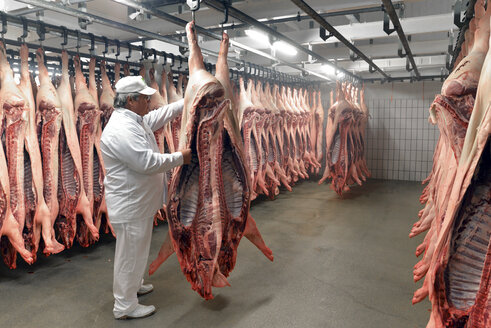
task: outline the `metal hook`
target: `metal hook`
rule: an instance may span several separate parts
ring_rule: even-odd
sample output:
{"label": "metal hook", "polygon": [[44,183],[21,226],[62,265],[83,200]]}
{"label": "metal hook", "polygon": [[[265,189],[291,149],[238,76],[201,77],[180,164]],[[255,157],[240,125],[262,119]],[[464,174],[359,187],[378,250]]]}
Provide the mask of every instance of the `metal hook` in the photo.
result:
{"label": "metal hook", "polygon": [[157,61],[157,52],[154,48],[152,49],[153,57],[154,57],[152,63],[157,63],[158,59]]}
{"label": "metal hook", "polygon": [[23,42],[25,42],[25,38],[27,37],[29,32],[28,29],[28,23],[26,18],[22,16],[21,18],[22,22],[23,30],[23,34],[19,37],[21,38]]}
{"label": "metal hook", "polygon": [[[200,7],[200,0],[187,0],[186,2],[190,9],[192,14],[192,21],[196,22],[195,21],[195,13]],[[195,25],[194,28],[196,27]]]}
{"label": "metal hook", "polygon": [[230,4],[230,0],[223,0],[224,12],[224,19],[220,24],[223,31],[223,25],[227,23],[228,22],[229,8]]}
{"label": "metal hook", "polygon": [[61,44],[62,49],[64,49],[64,48],[68,43],[68,31],[66,27],[64,26],[62,26],[63,33],[62,31],[63,42]]}
{"label": "metal hook", "polygon": [[131,44],[128,42],[127,41],[128,55],[127,54],[126,58],[128,62],[129,58],[131,58],[132,52]]}
{"label": "metal hook", "polygon": [[143,41],[141,47],[140,45],[140,50],[141,54],[140,61],[141,63],[145,58],[146,60],[144,49],[145,49],[144,46]]}
{"label": "metal hook", "polygon": [[103,37],[104,43],[104,50],[102,51],[103,55],[104,59],[108,51],[108,41],[107,37]]}
{"label": "metal hook", "polygon": [[76,31],[77,35],[77,43],[76,47],[77,51],[77,54],[79,54],[79,50],[81,46],[81,38],[80,31],[78,30]]}
{"label": "metal hook", "polygon": [[164,62],[163,66],[165,67],[167,63],[167,54],[165,51],[163,52]]}
{"label": "metal hook", "polygon": [[95,53],[95,39],[94,34],[90,33],[87,35],[89,35],[90,41],[90,46],[89,51],[91,55],[94,55]]}
{"label": "metal hook", "polygon": [[179,61],[179,65],[177,69],[179,70],[177,71],[180,71],[182,67],[183,59],[184,58],[180,55],[178,55]]}
{"label": "metal hook", "polygon": [[170,67],[173,68],[175,64],[175,57],[173,53],[170,53],[169,55],[171,59],[171,62]]}
{"label": "metal hook", "polygon": [[43,22],[39,22],[39,24],[37,30],[37,34],[38,34],[41,48],[42,48],[42,41],[46,40],[45,39],[45,33],[46,31],[45,26]]}

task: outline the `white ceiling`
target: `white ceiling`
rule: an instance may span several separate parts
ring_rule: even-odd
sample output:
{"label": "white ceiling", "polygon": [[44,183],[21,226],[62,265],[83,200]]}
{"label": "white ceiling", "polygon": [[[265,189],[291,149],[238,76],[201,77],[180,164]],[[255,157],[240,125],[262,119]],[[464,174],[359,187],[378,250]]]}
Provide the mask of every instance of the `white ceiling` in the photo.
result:
{"label": "white ceiling", "polygon": [[[453,23],[453,8],[454,0],[416,0],[396,1],[392,3],[405,3],[404,16],[401,21],[405,34],[411,36],[410,44],[419,71],[422,76],[440,74],[445,67],[447,48],[450,41],[449,35],[454,34],[457,40],[458,29]],[[347,16],[329,17],[325,19],[368,56],[373,57],[375,63],[391,76],[410,76],[406,69],[406,59],[398,56],[399,39],[396,32],[388,36],[383,30],[383,12],[360,14],[360,23]],[[379,78],[382,74],[369,72],[367,63],[361,60],[350,61],[348,47],[331,37],[325,43],[319,36],[319,24],[310,20],[302,20],[276,24],[277,31],[305,46],[311,46],[313,51],[330,60],[336,60],[338,65],[360,76],[368,78]],[[87,12],[163,35],[170,35],[183,31],[181,27],[155,17],[136,22],[129,19],[127,7],[110,0],[92,0],[87,2]],[[259,20],[296,15],[301,10],[289,0],[247,0],[245,1],[233,1],[233,7]],[[320,13],[379,5],[382,1],[370,0],[306,0],[307,4]],[[129,32],[94,23],[88,26],[86,31],[113,39],[137,41],[139,36]],[[197,24],[203,27],[217,27],[224,14],[202,5],[196,16]],[[79,29],[77,18],[44,9],[43,21],[75,29]],[[325,74],[320,64],[310,61],[306,54],[300,53],[294,56],[286,56],[276,52],[278,57],[286,61],[300,65],[304,63],[306,69]],[[228,31],[233,40],[268,53],[271,51],[244,34],[242,29]],[[272,61],[252,53],[232,49],[231,56],[271,67]],[[28,7],[23,3],[11,0],[0,1],[0,10],[15,13]],[[182,14],[178,14],[178,5],[164,6],[159,9],[188,21],[192,18],[184,3]],[[155,41],[146,41],[146,46],[178,54],[178,47]],[[215,40],[202,39],[201,47],[218,52],[219,43]],[[18,28],[10,25],[6,38],[16,39],[23,32]],[[60,37],[47,35],[45,45],[59,47],[61,41]],[[283,65],[275,65],[278,70],[298,75],[299,71]],[[28,41],[37,42],[36,33],[31,32]],[[70,40],[68,47],[75,47],[75,40]],[[242,23],[230,16],[229,22]],[[59,3],[69,3],[70,0],[55,0]],[[36,19],[35,14],[29,14],[25,17]],[[133,54],[135,60],[139,58],[139,54]],[[78,5],[68,5],[74,9]],[[209,57],[210,63],[215,60]],[[99,47],[98,52],[103,50]]]}

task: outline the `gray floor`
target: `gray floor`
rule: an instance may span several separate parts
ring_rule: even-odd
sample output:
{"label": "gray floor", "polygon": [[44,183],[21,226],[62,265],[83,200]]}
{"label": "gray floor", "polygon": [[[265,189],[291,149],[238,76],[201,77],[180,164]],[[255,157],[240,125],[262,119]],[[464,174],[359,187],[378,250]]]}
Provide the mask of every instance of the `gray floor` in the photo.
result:
{"label": "gray floor", "polygon": [[[141,298],[142,304],[154,304],[159,311],[153,316],[145,319],[122,322],[112,318],[112,260],[115,241],[105,237],[97,246],[84,249],[77,247],[55,256],[41,257],[31,268],[19,261],[19,269],[9,270],[0,262],[0,327],[249,327],[398,327],[424,327],[428,318],[429,302],[411,306],[412,292],[421,284],[412,283],[412,267],[417,261],[414,255],[415,248],[422,240],[408,240],[409,230],[421,206],[418,201],[422,186],[418,183],[372,180],[361,187],[356,187],[341,199],[325,185],[319,186],[314,182],[304,182],[294,187],[293,193],[284,192],[273,202],[265,200],[255,201],[252,212],[266,242],[274,252],[275,260],[272,264],[247,240],[243,239],[239,248],[237,265],[229,280],[232,287],[214,290],[215,300],[205,301],[192,291],[181,272],[174,254],[149,280],[156,286],[154,292]],[[156,227],[153,237],[150,259],[155,258],[168,226]]]}

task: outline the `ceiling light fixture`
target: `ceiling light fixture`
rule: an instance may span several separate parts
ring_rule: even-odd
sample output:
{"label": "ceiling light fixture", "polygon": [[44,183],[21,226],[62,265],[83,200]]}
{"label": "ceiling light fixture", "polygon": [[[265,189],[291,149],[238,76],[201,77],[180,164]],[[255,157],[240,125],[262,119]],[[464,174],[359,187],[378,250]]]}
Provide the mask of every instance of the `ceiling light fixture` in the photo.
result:
{"label": "ceiling light fixture", "polygon": [[288,43],[284,41],[275,41],[272,46],[275,50],[283,53],[284,54],[291,56],[295,56],[297,53],[298,52],[297,49]]}
{"label": "ceiling light fixture", "polygon": [[330,65],[322,65],[321,68],[323,71],[325,73],[329,75],[333,76],[335,75],[335,71],[336,71],[334,67]]}
{"label": "ceiling light fixture", "polygon": [[247,29],[246,31],[245,29],[245,34],[252,39],[253,39],[259,43],[259,45],[264,45],[262,46],[270,47],[271,46],[270,41],[268,35],[265,34],[259,31],[252,29]]}

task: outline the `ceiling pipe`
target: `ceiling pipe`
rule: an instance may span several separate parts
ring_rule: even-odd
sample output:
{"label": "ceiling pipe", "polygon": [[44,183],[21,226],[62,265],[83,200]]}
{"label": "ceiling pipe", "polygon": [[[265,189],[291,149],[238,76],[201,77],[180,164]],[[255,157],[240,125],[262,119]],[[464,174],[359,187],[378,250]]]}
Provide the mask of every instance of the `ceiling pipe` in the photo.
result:
{"label": "ceiling pipe", "polygon": [[395,10],[391,0],[382,0],[386,12],[389,16],[392,22],[402,44],[404,48],[407,57],[418,79],[421,77],[417,67],[407,39],[397,14]]}

